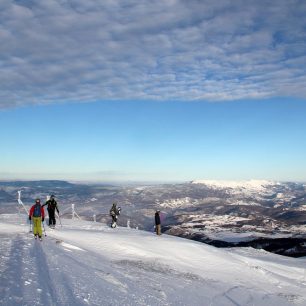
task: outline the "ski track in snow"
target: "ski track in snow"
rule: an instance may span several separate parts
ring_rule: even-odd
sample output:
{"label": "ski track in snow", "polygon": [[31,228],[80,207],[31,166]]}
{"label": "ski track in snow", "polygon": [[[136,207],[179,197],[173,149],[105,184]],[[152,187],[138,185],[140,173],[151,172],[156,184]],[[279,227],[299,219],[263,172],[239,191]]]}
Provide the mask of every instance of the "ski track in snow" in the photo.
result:
{"label": "ski track in snow", "polygon": [[33,234],[28,233],[28,225],[17,215],[0,215],[0,294],[0,305],[217,305],[240,305],[280,306],[285,305],[306,305],[306,280],[305,273],[306,259],[298,259],[288,258],[249,248],[241,249],[219,249],[200,243],[166,235],[159,237],[150,233],[124,228],[112,229],[102,224],[82,221],[62,220],[64,227],[53,230],[46,229],[48,237],[43,237],[43,242],[33,239]]}

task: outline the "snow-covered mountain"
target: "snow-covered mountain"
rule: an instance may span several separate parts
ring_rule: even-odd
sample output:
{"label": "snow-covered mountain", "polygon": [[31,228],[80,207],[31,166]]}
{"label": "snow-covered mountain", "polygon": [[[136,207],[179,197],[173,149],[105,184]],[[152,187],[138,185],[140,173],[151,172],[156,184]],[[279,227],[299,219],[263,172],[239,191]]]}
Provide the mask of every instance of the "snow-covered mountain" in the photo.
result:
{"label": "snow-covered mountain", "polygon": [[234,188],[239,189],[243,188],[249,190],[256,190],[261,191],[265,189],[265,187],[273,185],[280,184],[275,182],[266,180],[256,180],[236,181],[215,180],[195,180],[190,183],[197,184],[203,184],[209,186],[213,188]]}
{"label": "snow-covered mountain", "polygon": [[46,236],[42,242],[34,240],[24,215],[0,214],[0,286],[1,290],[0,305],[168,305],[256,305],[261,306],[306,305],[306,259],[297,259],[285,257],[250,248],[218,249],[212,246],[168,235],[157,236],[153,233],[121,227],[114,229],[100,223],[62,219],[62,227],[58,226],[55,230],[46,229]]}
{"label": "snow-covered mountain", "polygon": [[[213,180],[196,180],[191,182],[191,184],[200,184],[210,189],[216,190],[222,190],[229,194],[233,196],[237,196],[252,197],[256,199],[267,197],[273,197],[275,193],[279,188],[282,184],[278,182],[271,181],[265,180],[257,180],[235,181]],[[282,198],[282,194],[278,193],[277,194],[280,199]]]}
{"label": "snow-covered mountain", "polygon": [[97,221],[104,223],[109,222],[109,210],[113,202],[118,202],[122,209],[119,224],[126,227],[129,221],[130,226],[151,231],[154,225],[154,214],[156,209],[162,210],[163,224],[163,231],[169,234],[188,238],[220,246],[236,245],[236,243],[256,240],[260,240],[258,244],[249,244],[255,247],[263,247],[267,250],[290,256],[306,256],[306,184],[291,182],[277,182],[261,180],[241,181],[214,181],[202,180],[179,184],[141,185],[122,185],[118,186],[73,184],[68,182],[54,181],[19,182],[0,182],[0,213],[15,213],[19,208],[16,200],[18,191],[22,189],[22,198],[28,209],[36,197],[43,199],[48,195],[55,194],[58,201],[61,213],[67,218],[71,217],[71,204],[75,204],[76,212],[87,220],[93,220],[94,214]]}

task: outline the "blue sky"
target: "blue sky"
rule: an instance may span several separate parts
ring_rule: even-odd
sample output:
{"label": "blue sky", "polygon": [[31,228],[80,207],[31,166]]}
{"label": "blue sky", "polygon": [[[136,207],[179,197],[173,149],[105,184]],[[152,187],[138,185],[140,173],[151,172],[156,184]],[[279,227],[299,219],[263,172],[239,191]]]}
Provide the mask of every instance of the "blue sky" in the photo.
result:
{"label": "blue sky", "polygon": [[117,101],[75,104],[71,103],[42,106],[29,106],[0,112],[1,157],[1,179],[29,178],[48,178],[103,181],[181,181],[196,179],[262,179],[306,181],[306,163],[305,159],[306,147],[305,133],[306,129],[306,101],[287,99],[275,99],[264,101],[235,101],[224,103],[180,102]]}
{"label": "blue sky", "polygon": [[305,149],[306,59],[306,2],[301,0],[257,1],[164,0],[160,1],[50,0],[5,0],[0,2],[0,132],[1,138],[0,157],[0,179],[57,179],[111,181],[177,181],[197,179],[265,179],[306,181]]}

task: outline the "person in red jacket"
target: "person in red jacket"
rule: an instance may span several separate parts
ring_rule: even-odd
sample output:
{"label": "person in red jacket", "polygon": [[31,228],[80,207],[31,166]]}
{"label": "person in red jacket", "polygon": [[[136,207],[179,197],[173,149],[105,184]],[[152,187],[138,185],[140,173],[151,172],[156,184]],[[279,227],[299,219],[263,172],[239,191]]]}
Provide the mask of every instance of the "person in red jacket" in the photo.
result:
{"label": "person in red jacket", "polygon": [[33,224],[33,231],[35,239],[37,239],[37,235],[38,235],[40,240],[42,240],[42,231],[41,222],[45,221],[44,220],[44,208],[41,206],[40,199],[36,199],[35,203],[31,208],[29,214],[29,220],[32,220]]}

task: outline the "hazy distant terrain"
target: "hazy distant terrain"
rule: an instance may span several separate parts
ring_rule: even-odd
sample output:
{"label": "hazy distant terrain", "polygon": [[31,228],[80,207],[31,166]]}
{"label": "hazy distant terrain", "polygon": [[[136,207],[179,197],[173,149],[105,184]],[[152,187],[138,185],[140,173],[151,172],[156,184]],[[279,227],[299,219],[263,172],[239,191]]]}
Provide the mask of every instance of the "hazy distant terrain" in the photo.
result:
{"label": "hazy distant terrain", "polygon": [[240,244],[269,248],[273,244],[277,244],[270,250],[283,254],[306,254],[306,184],[290,182],[281,183],[265,181],[228,182],[206,181],[197,181],[179,184],[147,185],[134,185],[126,186],[75,184],[63,181],[34,181],[28,182],[16,181],[14,182],[0,182],[0,213],[17,212],[21,207],[17,201],[17,191],[22,190],[22,201],[29,208],[37,196],[44,200],[49,195],[54,193],[57,198],[61,212],[66,218],[71,218],[71,204],[75,204],[76,212],[85,219],[92,220],[95,213],[97,221],[106,223],[110,222],[109,210],[112,203],[117,202],[122,209],[122,214],[119,221],[119,226],[126,226],[129,219],[132,227],[153,231],[154,223],[154,212],[158,207],[162,212],[163,231],[175,235],[193,239],[220,246],[230,246]]}

